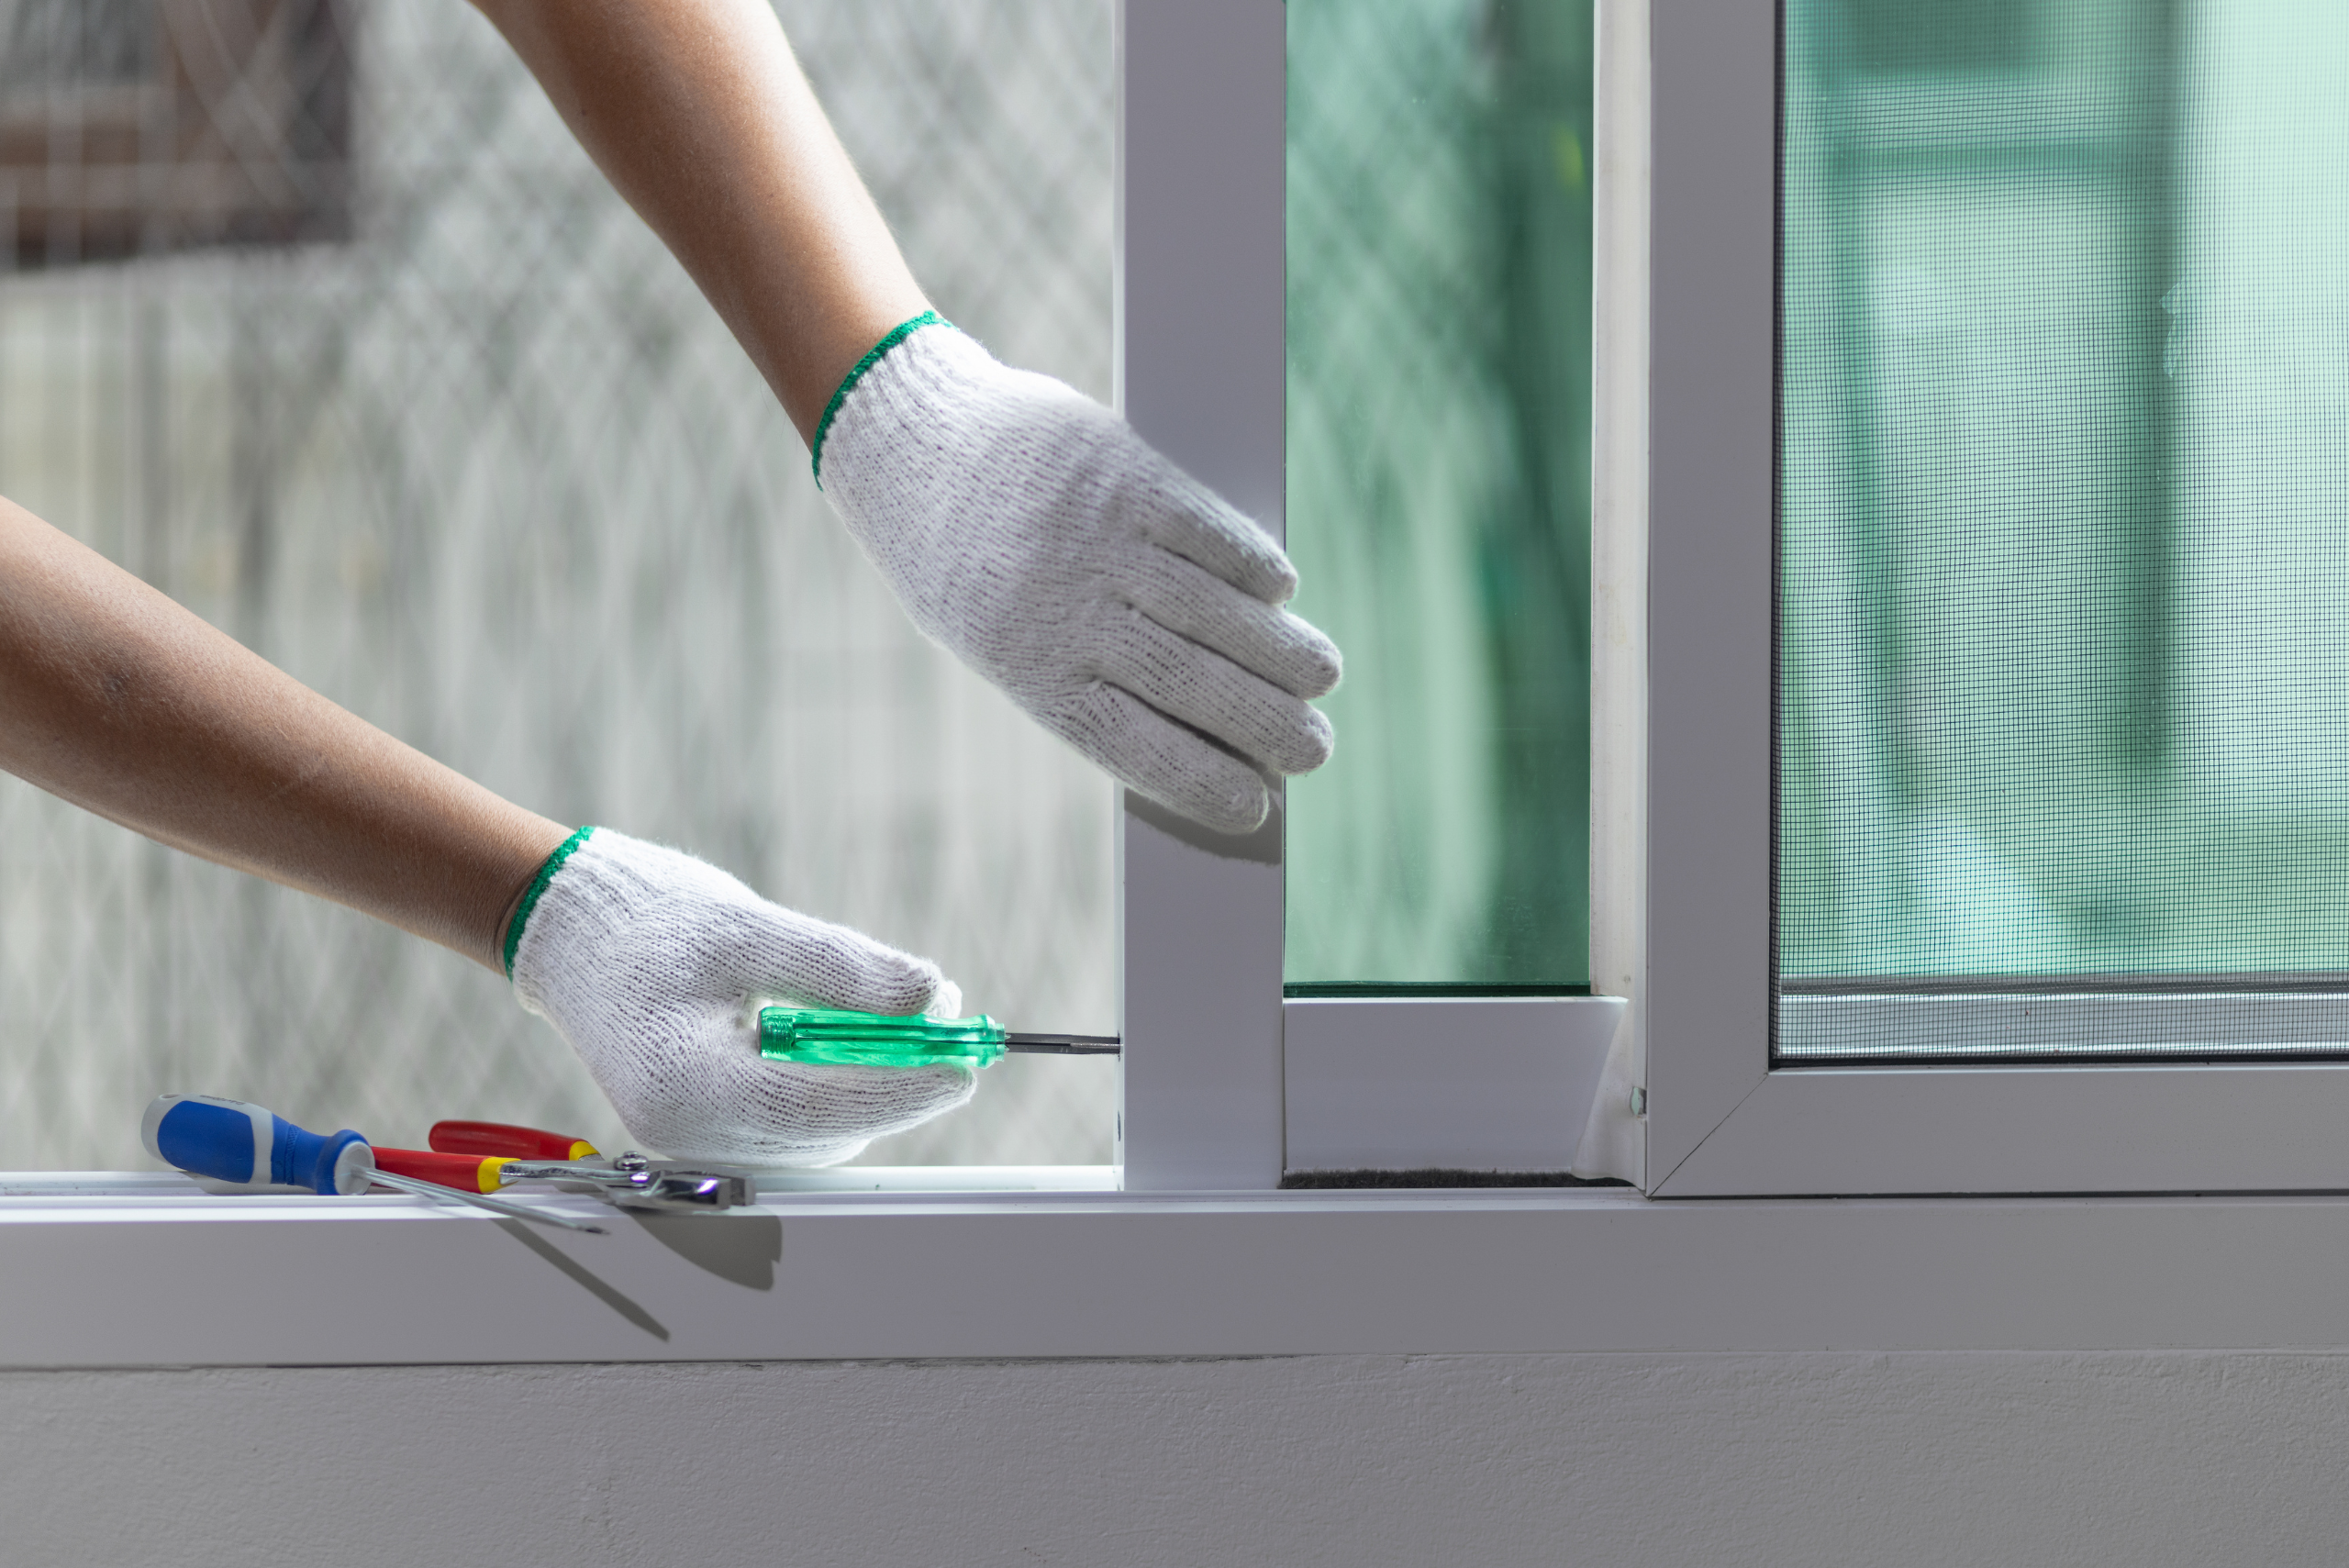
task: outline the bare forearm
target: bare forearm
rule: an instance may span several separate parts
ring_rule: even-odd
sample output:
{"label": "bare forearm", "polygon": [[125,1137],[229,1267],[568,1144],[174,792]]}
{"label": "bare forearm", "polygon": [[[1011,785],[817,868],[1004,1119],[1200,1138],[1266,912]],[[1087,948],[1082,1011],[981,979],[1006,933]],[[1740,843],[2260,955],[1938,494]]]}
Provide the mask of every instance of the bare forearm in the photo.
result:
{"label": "bare forearm", "polygon": [[0,500],[0,766],[58,795],[169,845],[351,906],[497,968],[504,917],[520,889],[565,835],[565,828],[509,804],[309,690],[159,593],[14,505]]}
{"label": "bare forearm", "polygon": [[624,196],[678,256],[759,367],[803,435],[810,438],[833,391],[860,358],[892,328],[927,306],[877,210],[820,110],[765,0],[474,0],[531,69],[581,142]]}

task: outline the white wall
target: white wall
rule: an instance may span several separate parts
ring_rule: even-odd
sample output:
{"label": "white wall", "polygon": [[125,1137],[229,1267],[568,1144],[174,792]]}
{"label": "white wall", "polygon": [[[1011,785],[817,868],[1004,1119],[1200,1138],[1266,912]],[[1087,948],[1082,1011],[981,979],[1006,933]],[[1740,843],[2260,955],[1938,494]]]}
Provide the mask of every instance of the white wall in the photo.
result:
{"label": "white wall", "polygon": [[15,1373],[0,1376],[0,1564],[947,1564],[1509,1568],[1517,1564],[1800,1565],[2338,1563],[2349,1519],[2338,1461],[2349,1436],[2349,1356],[2274,1352],[2194,1354],[1330,1357],[1228,1361]]}

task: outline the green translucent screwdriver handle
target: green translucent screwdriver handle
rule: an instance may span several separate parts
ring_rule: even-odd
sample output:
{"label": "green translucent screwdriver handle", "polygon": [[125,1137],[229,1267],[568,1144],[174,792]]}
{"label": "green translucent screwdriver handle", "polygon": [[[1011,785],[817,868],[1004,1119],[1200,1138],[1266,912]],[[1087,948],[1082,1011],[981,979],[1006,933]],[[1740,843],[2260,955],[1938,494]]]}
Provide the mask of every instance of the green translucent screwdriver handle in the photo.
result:
{"label": "green translucent screwdriver handle", "polygon": [[763,1007],[759,1016],[760,1052],[766,1059],[801,1063],[897,1067],[956,1065],[977,1069],[991,1065],[1006,1052],[1007,1030],[985,1015],[958,1019],[880,1015],[850,1010],[777,1006]]}

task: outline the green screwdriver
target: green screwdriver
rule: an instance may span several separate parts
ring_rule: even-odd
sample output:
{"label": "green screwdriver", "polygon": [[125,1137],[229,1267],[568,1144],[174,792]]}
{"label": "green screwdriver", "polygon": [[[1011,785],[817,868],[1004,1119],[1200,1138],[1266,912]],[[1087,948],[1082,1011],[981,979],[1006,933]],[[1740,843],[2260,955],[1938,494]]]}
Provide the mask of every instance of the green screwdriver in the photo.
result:
{"label": "green screwdriver", "polygon": [[767,1059],[809,1064],[907,1067],[956,1065],[977,1069],[991,1065],[1008,1051],[1068,1055],[1116,1055],[1121,1048],[1117,1036],[1023,1033],[1008,1031],[985,1014],[962,1018],[882,1015],[858,1011],[773,1006],[763,1008],[759,1016],[760,1051]]}

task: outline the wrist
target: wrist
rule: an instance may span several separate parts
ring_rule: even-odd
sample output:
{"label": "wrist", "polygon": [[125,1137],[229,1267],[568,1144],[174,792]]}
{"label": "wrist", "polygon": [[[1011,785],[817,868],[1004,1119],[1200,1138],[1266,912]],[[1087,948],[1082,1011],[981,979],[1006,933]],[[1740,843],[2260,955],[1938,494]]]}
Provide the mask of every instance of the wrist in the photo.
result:
{"label": "wrist", "polygon": [[511,981],[517,954],[530,917],[561,868],[597,830],[591,825],[575,829],[547,855],[511,896],[496,927],[493,951],[496,957],[494,965]]}
{"label": "wrist", "polygon": [[909,338],[925,328],[941,328],[949,331],[957,330],[934,309],[927,308],[896,324],[872,345],[841,378],[823,408],[810,440],[811,467],[819,490],[823,484],[823,462],[826,442],[850,396],[869,374]]}

